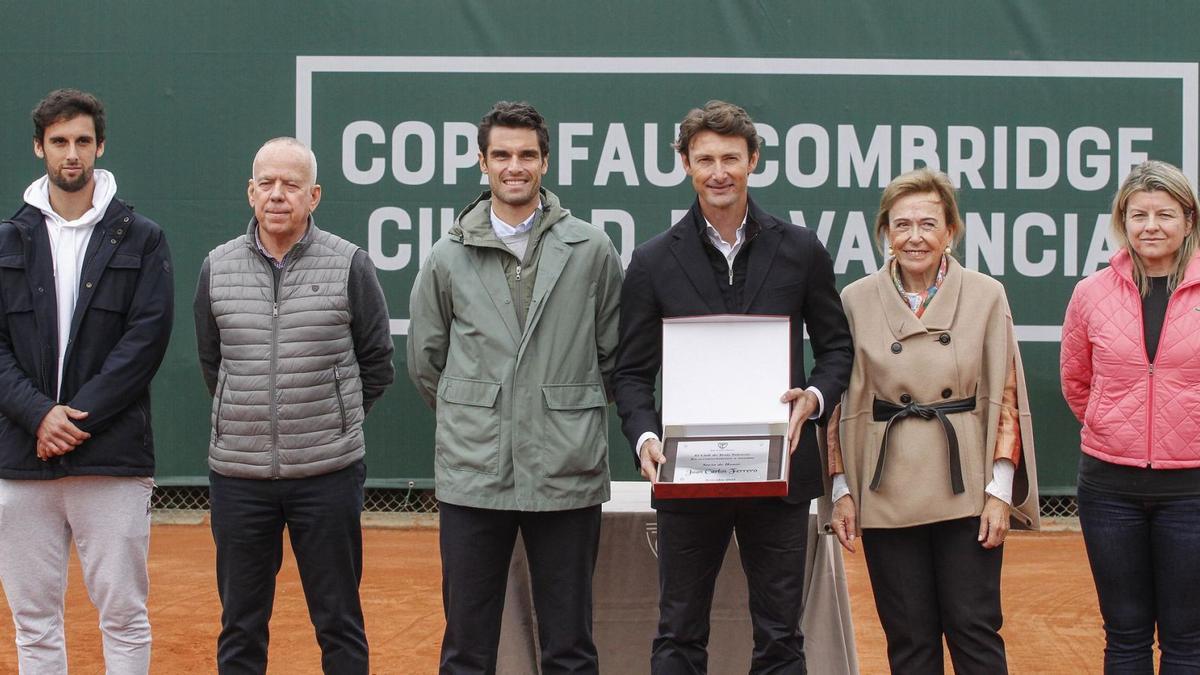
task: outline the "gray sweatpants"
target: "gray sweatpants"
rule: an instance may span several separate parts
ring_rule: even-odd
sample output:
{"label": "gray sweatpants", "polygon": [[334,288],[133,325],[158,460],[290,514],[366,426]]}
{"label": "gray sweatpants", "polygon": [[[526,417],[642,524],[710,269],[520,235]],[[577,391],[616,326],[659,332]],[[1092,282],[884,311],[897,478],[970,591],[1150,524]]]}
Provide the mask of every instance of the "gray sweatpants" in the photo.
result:
{"label": "gray sweatpants", "polygon": [[107,674],[114,675],[145,675],[149,670],[151,646],[150,626],[146,606],[149,586],[147,563],[150,523],[150,499],[154,481],[148,477],[75,476],[54,480],[0,480],[0,581],[13,615],[20,673],[30,675],[67,673],[67,661],[63,618],[70,544],[76,545],[89,598],[98,609]]}

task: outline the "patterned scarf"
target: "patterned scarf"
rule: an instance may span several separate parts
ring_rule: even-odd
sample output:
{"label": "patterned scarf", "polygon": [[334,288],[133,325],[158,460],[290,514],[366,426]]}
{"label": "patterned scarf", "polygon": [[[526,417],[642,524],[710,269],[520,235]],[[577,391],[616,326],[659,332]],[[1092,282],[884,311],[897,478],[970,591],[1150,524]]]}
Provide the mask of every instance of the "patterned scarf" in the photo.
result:
{"label": "patterned scarf", "polygon": [[943,255],[940,262],[939,269],[934,282],[928,289],[918,292],[909,292],[905,290],[900,277],[899,266],[894,257],[890,262],[892,279],[901,297],[919,319],[936,294],[943,282],[947,272],[948,264],[948,256]]}

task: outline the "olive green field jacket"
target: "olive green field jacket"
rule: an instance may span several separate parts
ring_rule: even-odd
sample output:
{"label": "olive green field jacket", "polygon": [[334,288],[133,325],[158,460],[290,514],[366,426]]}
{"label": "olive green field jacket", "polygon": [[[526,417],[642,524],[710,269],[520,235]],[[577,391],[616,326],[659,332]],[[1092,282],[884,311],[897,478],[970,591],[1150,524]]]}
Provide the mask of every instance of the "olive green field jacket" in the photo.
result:
{"label": "olive green field jacket", "polygon": [[[490,223],[490,195],[486,192],[460,214],[453,228],[435,244],[418,274],[411,293],[407,354],[408,374],[436,416],[435,471],[437,499],[453,504],[479,508],[530,511],[566,510],[596,505],[609,499],[608,426],[609,379],[615,363],[622,267],[611,240],[603,231],[571,215],[551,192],[542,190],[542,210],[529,245],[538,247],[525,257],[537,266],[522,276],[516,256],[496,238]],[[528,307],[520,320],[514,298],[527,298]]]}

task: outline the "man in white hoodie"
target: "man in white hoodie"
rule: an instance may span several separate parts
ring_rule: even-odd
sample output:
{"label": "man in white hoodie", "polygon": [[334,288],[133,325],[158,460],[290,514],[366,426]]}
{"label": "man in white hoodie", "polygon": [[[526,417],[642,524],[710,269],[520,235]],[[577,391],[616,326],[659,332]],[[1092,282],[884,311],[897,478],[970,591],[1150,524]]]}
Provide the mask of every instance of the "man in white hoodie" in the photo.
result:
{"label": "man in white hoodie", "polygon": [[33,110],[35,155],[45,162],[46,173],[24,192],[24,204],[10,220],[0,222],[0,581],[13,614],[20,672],[67,672],[63,612],[70,544],[76,544],[88,593],[99,612],[107,672],[145,674],[150,664],[150,628],[146,612],[149,517],[154,468],[149,385],[165,353],[173,319],[173,284],[169,250],[162,229],[117,199],[113,174],[93,167],[104,151],[104,109],[94,95],[62,88],[51,93]]}

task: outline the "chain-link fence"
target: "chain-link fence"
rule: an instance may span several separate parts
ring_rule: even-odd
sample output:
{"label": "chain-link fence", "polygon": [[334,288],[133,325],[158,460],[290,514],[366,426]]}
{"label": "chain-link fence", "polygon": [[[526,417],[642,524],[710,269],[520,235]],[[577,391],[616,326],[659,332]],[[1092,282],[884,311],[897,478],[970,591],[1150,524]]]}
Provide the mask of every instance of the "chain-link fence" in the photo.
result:
{"label": "chain-link fence", "polygon": [[[366,488],[363,509],[369,513],[402,513],[425,514],[437,512],[437,501],[432,490],[409,488]],[[207,510],[209,506],[208,488],[204,486],[157,486],[154,492],[152,505],[155,510]],[[1078,516],[1075,497],[1071,494],[1040,497],[1040,511],[1043,518],[1074,518]]]}
{"label": "chain-link fence", "polygon": [[[424,490],[412,488],[366,488],[364,499],[364,511],[371,513],[405,513],[420,514],[437,512],[437,503],[432,490]],[[208,511],[210,504],[207,486],[156,486],[152,499],[152,508],[158,510],[183,511]]]}
{"label": "chain-link fence", "polygon": [[1040,496],[1040,513],[1043,518],[1077,518],[1078,514],[1076,497],[1073,495]]}

